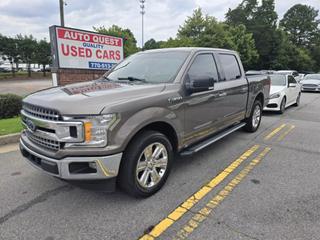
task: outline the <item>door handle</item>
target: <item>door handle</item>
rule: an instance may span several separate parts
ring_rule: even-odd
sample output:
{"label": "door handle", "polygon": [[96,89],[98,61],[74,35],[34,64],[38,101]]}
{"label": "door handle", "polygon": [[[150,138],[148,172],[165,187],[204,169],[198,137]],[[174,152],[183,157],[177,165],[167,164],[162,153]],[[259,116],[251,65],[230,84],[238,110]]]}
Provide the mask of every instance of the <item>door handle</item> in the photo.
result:
{"label": "door handle", "polygon": [[227,95],[227,93],[226,92],[222,92],[218,94],[218,97],[222,97]]}
{"label": "door handle", "polygon": [[241,91],[247,91],[248,89],[248,87],[245,87],[241,88]]}

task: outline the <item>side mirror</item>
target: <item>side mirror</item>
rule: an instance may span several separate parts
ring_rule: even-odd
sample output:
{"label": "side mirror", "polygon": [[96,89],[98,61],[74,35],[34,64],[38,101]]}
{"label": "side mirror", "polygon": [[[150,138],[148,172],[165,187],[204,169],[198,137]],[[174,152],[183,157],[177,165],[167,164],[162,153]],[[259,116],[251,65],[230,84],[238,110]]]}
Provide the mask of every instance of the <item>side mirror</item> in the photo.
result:
{"label": "side mirror", "polygon": [[297,85],[296,83],[289,83],[289,87],[295,88]]}
{"label": "side mirror", "polygon": [[214,86],[214,81],[212,77],[206,76],[190,76],[189,74],[187,75],[186,88],[189,94],[195,93],[198,92],[207,91],[213,88]]}

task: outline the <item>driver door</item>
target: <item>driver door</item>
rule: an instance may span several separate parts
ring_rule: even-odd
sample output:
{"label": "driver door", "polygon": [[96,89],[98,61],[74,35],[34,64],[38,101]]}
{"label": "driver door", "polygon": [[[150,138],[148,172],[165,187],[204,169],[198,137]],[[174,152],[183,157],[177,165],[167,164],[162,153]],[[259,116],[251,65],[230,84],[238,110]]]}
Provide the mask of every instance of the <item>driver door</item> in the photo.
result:
{"label": "driver door", "polygon": [[[299,85],[294,77],[290,75],[288,75],[288,103],[292,103],[295,102],[300,91],[300,85]],[[294,87],[290,87],[290,84],[294,84],[296,86]]]}
{"label": "driver door", "polygon": [[184,141],[185,145],[189,145],[189,144],[201,139],[216,131],[217,123],[219,119],[223,118],[223,113],[219,110],[217,98],[218,93],[214,87],[214,83],[218,82],[219,76],[217,68],[216,62],[212,53],[200,53],[194,57],[193,61],[187,72],[186,76],[194,81],[198,80],[205,78],[211,78],[213,82],[212,87],[206,90],[199,92],[191,93],[184,96],[185,111],[184,126]]}

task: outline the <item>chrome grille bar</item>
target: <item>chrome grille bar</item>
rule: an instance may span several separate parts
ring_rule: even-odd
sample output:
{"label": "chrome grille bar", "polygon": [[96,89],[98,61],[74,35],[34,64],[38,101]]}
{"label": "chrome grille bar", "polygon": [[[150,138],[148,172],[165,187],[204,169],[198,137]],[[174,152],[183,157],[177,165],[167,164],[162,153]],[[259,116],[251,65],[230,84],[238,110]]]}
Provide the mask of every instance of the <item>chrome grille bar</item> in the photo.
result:
{"label": "chrome grille bar", "polygon": [[32,133],[27,130],[26,129],[26,133],[29,140],[36,144],[49,149],[57,151],[60,149],[60,143],[57,141],[44,138],[36,135]]}
{"label": "chrome grille bar", "polygon": [[60,119],[60,115],[58,111],[37,106],[26,103],[23,103],[22,108],[24,111],[31,115],[39,118],[53,121],[57,121]]}
{"label": "chrome grille bar", "polygon": [[[81,142],[84,140],[83,129],[83,123],[79,121],[55,121],[47,120],[36,117],[29,114],[24,110],[22,110],[21,113],[22,120],[25,126],[26,124],[26,119],[28,119],[32,121],[34,125],[38,128],[43,128],[44,130],[38,130],[37,128],[36,132],[44,134],[46,134],[46,138],[51,139],[53,138],[60,142]],[[75,127],[77,132],[77,136],[73,138],[70,134],[70,127]],[[45,129],[53,131],[53,133],[49,132],[45,132]]]}
{"label": "chrome grille bar", "polygon": [[44,148],[56,151],[58,151],[65,145],[63,144],[71,142],[74,143],[83,142],[84,140],[83,122],[79,120],[80,121],[66,119],[62,120],[62,117],[57,111],[36,106],[30,104],[24,103],[21,112],[21,116],[22,122],[26,129],[25,131],[28,139],[34,144]]}
{"label": "chrome grille bar", "polygon": [[308,88],[308,87],[312,88],[316,88],[319,86],[315,84],[303,84],[302,87],[304,87]]}

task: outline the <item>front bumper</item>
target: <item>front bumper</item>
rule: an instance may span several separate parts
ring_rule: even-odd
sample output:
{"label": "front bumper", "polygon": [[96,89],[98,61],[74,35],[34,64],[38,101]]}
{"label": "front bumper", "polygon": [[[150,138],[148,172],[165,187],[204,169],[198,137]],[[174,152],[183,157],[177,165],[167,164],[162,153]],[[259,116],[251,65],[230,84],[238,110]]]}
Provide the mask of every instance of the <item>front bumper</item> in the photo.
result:
{"label": "front bumper", "polygon": [[263,110],[266,111],[280,111],[281,97],[278,98],[270,99],[269,100],[269,101],[267,105],[265,106]]}
{"label": "front bumper", "polygon": [[320,92],[320,87],[303,87],[302,85],[301,91],[302,91],[309,92],[307,91],[314,92]]}
{"label": "front bumper", "polygon": [[71,157],[67,157],[60,160],[48,157],[47,157],[32,150],[25,145],[20,138],[20,150],[22,154],[32,166],[43,171],[48,174],[66,180],[104,180],[114,178],[118,175],[118,173],[122,156],[122,153],[107,156]]}

